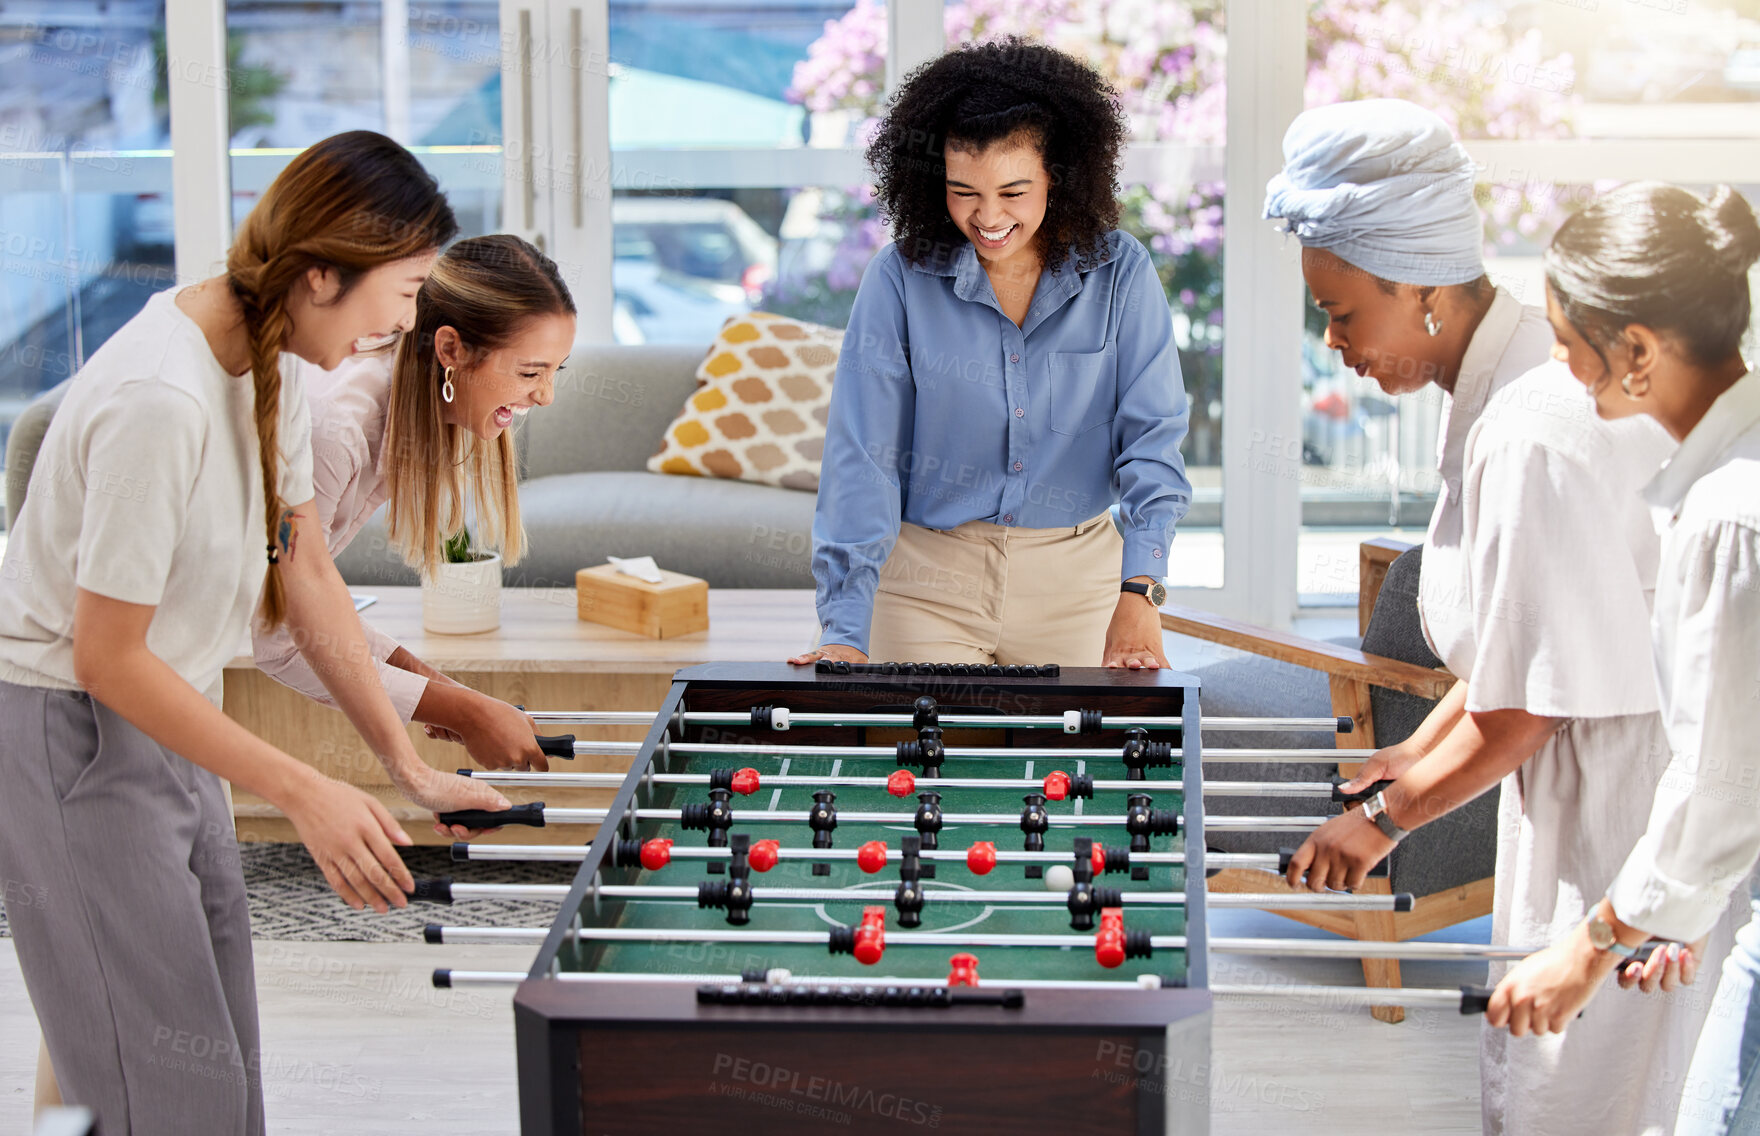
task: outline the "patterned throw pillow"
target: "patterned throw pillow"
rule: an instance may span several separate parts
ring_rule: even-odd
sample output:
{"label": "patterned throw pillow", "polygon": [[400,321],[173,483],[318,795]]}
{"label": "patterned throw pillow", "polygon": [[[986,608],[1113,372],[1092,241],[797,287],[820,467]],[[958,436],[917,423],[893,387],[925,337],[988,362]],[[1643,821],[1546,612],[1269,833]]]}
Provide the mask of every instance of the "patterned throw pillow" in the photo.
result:
{"label": "patterned throw pillow", "polygon": [[832,382],[844,331],[757,311],[728,319],[697,372],[699,385],[665,433],[647,468],[654,472],[741,480],[813,492],[818,487]]}

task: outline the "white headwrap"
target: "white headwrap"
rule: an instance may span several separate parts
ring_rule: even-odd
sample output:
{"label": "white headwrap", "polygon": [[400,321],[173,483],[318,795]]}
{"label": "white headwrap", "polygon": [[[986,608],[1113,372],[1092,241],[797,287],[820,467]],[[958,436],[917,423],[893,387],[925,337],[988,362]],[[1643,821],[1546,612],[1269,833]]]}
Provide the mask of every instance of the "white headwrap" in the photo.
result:
{"label": "white headwrap", "polygon": [[1340,103],[1303,112],[1292,122],[1282,142],[1286,168],[1268,183],[1264,217],[1283,219],[1304,246],[1327,249],[1354,266],[1390,281],[1421,285],[1461,284],[1482,276],[1482,219],[1474,200],[1474,164],[1440,117],[1410,102],[1392,98]]}

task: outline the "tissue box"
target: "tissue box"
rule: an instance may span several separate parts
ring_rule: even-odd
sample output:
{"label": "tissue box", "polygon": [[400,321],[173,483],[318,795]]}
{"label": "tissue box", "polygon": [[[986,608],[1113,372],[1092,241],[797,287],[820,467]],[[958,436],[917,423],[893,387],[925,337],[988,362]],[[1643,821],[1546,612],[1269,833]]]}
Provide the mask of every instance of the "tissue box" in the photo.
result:
{"label": "tissue box", "polygon": [[708,585],[705,580],[662,569],[663,582],[652,583],[620,573],[610,564],[579,570],[576,576],[578,618],[653,638],[663,639],[706,630],[709,625],[707,606]]}

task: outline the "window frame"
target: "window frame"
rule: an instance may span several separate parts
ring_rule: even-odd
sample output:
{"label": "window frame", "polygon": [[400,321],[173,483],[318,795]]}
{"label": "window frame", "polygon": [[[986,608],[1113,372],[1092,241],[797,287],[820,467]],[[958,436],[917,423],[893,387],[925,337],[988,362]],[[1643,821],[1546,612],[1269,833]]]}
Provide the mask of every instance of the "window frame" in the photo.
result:
{"label": "window frame", "polygon": [[[1223,586],[1171,590],[1171,601],[1283,628],[1298,614],[1297,549],[1300,527],[1301,284],[1298,245],[1259,219],[1264,184],[1281,166],[1280,140],[1290,120],[1303,109],[1308,6],[1280,0],[1228,0],[1225,13],[1229,38],[1226,144],[1222,148],[1165,142],[1131,144],[1124,155],[1121,183],[1154,182],[1173,170],[1203,180],[1224,176],[1228,255],[1224,264]],[[581,343],[611,343],[612,193],[619,186],[656,183],[676,188],[849,184],[866,176],[858,148],[612,150],[609,135],[609,0],[501,0],[504,228],[535,242],[558,261],[578,299]],[[225,72],[225,0],[179,0],[167,6],[175,224],[177,277],[190,282],[218,270],[230,239],[231,195]],[[1572,183],[1643,178],[1662,168],[1677,182],[1760,182],[1760,148],[1697,140],[1469,141],[1463,143],[1481,167],[1479,181]],[[888,92],[914,66],[944,51],[943,0],[888,0]]]}

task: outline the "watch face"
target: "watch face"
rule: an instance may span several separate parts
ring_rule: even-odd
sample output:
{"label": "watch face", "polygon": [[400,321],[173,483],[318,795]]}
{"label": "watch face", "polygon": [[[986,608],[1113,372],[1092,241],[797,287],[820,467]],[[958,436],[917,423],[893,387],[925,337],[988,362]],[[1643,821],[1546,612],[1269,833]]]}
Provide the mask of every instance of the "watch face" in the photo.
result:
{"label": "watch face", "polygon": [[1601,950],[1607,950],[1613,945],[1614,937],[1612,926],[1596,916],[1588,922],[1588,932],[1592,945]]}
{"label": "watch face", "polygon": [[1162,606],[1166,600],[1166,589],[1161,583],[1155,583],[1150,586],[1148,597],[1153,604],[1157,607]]}

